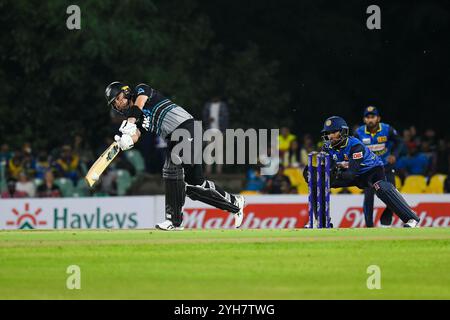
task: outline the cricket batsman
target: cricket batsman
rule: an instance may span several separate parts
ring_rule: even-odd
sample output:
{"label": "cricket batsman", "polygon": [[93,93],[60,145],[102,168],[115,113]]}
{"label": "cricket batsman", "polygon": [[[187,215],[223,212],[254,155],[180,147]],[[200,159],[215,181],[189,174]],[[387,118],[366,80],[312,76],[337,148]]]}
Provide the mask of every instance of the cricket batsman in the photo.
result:
{"label": "cricket batsman", "polygon": [[[381,117],[377,108],[373,106],[368,106],[364,111],[364,125],[358,128],[354,135],[357,138],[383,161],[386,180],[395,186],[395,172],[394,167],[399,155],[402,140],[395,129],[388,124],[381,122]],[[373,188],[364,188],[364,201],[363,205],[366,227],[373,227],[374,192]],[[387,207],[383,212],[380,221],[383,226],[390,226],[392,222],[393,212]]]}
{"label": "cricket batsman", "polygon": [[[414,213],[405,200],[392,183],[386,180],[383,161],[358,139],[349,135],[349,128],[343,118],[336,116],[332,116],[325,121],[323,128],[321,132],[325,143],[322,150],[330,155],[331,161],[331,177],[330,186],[334,188],[356,186],[361,189],[372,188],[374,193],[385,203],[388,208],[398,216],[404,223],[404,227],[412,228],[417,227],[420,220],[418,216]],[[307,168],[304,172],[305,181],[309,180]],[[315,170],[313,175],[317,174]],[[317,180],[313,177],[313,181]]]}
{"label": "cricket batsman", "polygon": [[[183,230],[183,208],[186,195],[193,200],[197,200],[234,214],[236,229],[241,226],[243,219],[243,211],[245,200],[243,196],[229,194],[213,182],[205,179],[203,175],[202,164],[196,164],[193,160],[196,156],[199,148],[194,148],[194,119],[186,110],[174,103],[146,84],[139,84],[133,91],[128,85],[118,82],[113,82],[106,87],[105,94],[107,103],[112,109],[126,117],[119,129],[121,134],[114,137],[122,151],[132,149],[141,135],[150,132],[155,133],[168,142],[166,161],[163,168],[163,178],[165,182],[165,221],[156,225],[158,229],[169,231],[178,230]],[[191,155],[182,155],[184,159],[189,158],[193,161],[178,163],[172,159],[181,159],[178,154],[172,156],[172,150],[178,141],[171,141],[171,134],[178,129],[187,130],[192,138],[187,138],[191,144]]]}

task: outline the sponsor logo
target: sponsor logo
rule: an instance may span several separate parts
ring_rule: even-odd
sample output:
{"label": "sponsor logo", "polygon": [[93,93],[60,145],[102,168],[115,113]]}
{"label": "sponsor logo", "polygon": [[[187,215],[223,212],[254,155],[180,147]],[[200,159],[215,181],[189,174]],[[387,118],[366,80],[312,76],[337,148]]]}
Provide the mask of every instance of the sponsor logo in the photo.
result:
{"label": "sponsor logo", "polygon": [[107,157],[107,161],[109,161],[113,159],[118,152],[119,151],[119,147],[120,146],[116,145],[108,152]]}
{"label": "sponsor logo", "polygon": [[47,221],[39,219],[39,216],[43,209],[39,208],[30,211],[30,207],[29,203],[25,203],[24,210],[20,213],[15,207],[11,210],[15,217],[15,220],[7,220],[6,223],[7,226],[14,226],[19,229],[34,229],[39,226],[47,226]]}
{"label": "sponsor logo", "polygon": [[383,143],[379,144],[375,144],[368,146],[369,150],[374,151],[372,152],[377,152],[384,151],[386,149],[386,145]]}
{"label": "sponsor logo", "polygon": [[363,158],[363,153],[362,151],[360,152],[353,153],[352,157],[355,161],[355,159],[359,159]]}
{"label": "sponsor logo", "polygon": [[371,143],[371,139],[369,138],[363,138],[362,141],[364,144],[370,144]]}
{"label": "sponsor logo", "polygon": [[57,208],[54,209],[53,219],[54,223],[53,227],[56,229],[64,229],[69,228],[78,229],[83,228],[88,229],[97,228],[104,228],[108,229],[113,228],[120,228],[118,229],[126,228],[133,229],[138,226],[137,217],[137,213],[102,213],[100,207],[97,207],[94,213],[85,213],[69,212],[68,208],[64,208],[61,210]]}
{"label": "sponsor logo", "polygon": [[138,218],[136,212],[126,212],[122,213],[114,212],[102,212],[100,207],[95,208],[94,212],[72,212],[66,207],[53,209],[53,216],[50,210],[44,214],[43,208],[32,208],[29,203],[25,203],[22,211],[15,208],[11,209],[11,214],[14,219],[5,220],[6,227],[20,229],[40,229],[44,228],[65,229],[69,228],[80,229],[107,228],[105,229],[115,228],[119,229],[126,228],[133,229],[138,227]]}
{"label": "sponsor logo", "polygon": [[150,129],[150,117],[146,116],[145,116],[143,120],[143,122],[142,127],[147,131],[151,130]]}
{"label": "sponsor logo", "polygon": [[[450,203],[428,203],[424,202],[419,204],[412,208],[416,213],[420,219],[419,226],[422,227],[450,227]],[[352,228],[365,227],[365,221],[363,209],[362,207],[349,207],[345,213],[343,219],[338,227],[343,228]],[[374,216],[374,226],[380,226],[380,219],[385,207],[375,207],[373,212]],[[404,223],[394,214],[392,226],[395,227],[402,227]]]}
{"label": "sponsor logo", "polygon": [[[244,219],[241,228],[246,229],[272,229],[295,228],[303,228],[306,224],[308,220],[308,207],[307,203],[300,203],[296,204],[250,204],[245,207],[244,212]],[[185,228],[226,229],[234,229],[234,216],[219,209],[207,208],[197,209],[199,208],[188,208],[184,210],[184,219],[183,224]]]}
{"label": "sponsor logo", "polygon": [[332,122],[331,120],[327,120],[325,124],[327,126],[331,126]]}

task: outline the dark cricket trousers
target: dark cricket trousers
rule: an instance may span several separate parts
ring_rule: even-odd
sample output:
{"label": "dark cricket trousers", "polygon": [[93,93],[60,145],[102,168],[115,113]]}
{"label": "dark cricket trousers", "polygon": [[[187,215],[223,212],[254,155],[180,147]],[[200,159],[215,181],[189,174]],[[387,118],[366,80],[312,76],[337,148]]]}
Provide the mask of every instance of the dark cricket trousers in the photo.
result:
{"label": "dark cricket trousers", "polygon": [[[374,201],[374,197],[375,193],[374,188],[370,187],[364,188],[364,197],[363,208],[365,219],[366,227],[373,227],[374,225],[373,217]],[[392,165],[386,165],[384,168],[386,180],[395,186],[395,172]],[[382,215],[388,217],[389,215],[390,220],[392,216],[392,210],[386,207]]]}

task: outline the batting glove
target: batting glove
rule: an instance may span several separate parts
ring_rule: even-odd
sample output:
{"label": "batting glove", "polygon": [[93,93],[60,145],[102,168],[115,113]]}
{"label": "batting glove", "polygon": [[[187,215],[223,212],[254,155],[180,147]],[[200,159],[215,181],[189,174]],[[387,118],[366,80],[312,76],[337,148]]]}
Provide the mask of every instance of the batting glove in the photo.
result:
{"label": "batting glove", "polygon": [[137,128],[136,124],[129,122],[126,120],[124,120],[121,125],[119,129],[119,130],[122,134],[127,135],[133,136],[136,132]]}
{"label": "batting glove", "polygon": [[133,148],[134,144],[133,140],[131,136],[127,134],[123,134],[121,137],[117,135],[114,136],[114,140],[118,143],[119,148],[123,151],[129,150],[129,149]]}

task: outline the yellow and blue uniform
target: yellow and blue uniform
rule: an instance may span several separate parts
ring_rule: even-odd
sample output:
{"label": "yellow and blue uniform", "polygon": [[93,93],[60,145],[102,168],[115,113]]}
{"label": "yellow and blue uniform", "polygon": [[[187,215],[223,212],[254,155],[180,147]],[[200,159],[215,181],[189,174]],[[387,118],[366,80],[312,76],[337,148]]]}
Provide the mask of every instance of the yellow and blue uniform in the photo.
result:
{"label": "yellow and blue uniform", "polygon": [[371,133],[365,125],[362,126],[357,129],[354,135],[357,138],[375,154],[382,159],[384,165],[388,165],[387,159],[389,155],[393,154],[394,156],[398,157],[399,147],[401,139],[398,135],[396,130],[388,124],[384,123],[379,123],[378,129],[375,133]]}
{"label": "yellow and blue uniform", "polygon": [[[382,159],[384,165],[386,180],[395,186],[395,178],[394,165],[387,162],[389,155],[393,155],[398,159],[401,143],[401,139],[394,128],[388,124],[384,123],[379,123],[376,131],[372,133],[368,129],[366,125],[359,127],[353,135],[373,152]],[[366,188],[364,191],[364,197],[363,208],[367,227],[373,227],[374,188]],[[381,217],[381,223],[389,225],[392,218],[392,212],[389,208],[385,208]]]}
{"label": "yellow and blue uniform", "polygon": [[[396,213],[403,222],[405,222],[405,227],[413,227],[417,225],[420,220],[396,188],[390,183],[386,179],[383,160],[375,154],[357,138],[348,136],[348,126],[343,118],[337,116],[333,116],[326,119],[321,133],[325,143],[322,150],[330,155],[332,162],[330,176],[330,182],[331,188],[356,186],[362,189],[372,189],[375,194],[382,200],[391,211]],[[306,167],[305,168],[304,173],[305,180],[309,182],[311,178],[312,190],[317,190],[317,170],[313,169],[310,176]],[[331,140],[330,134],[340,132],[340,138]],[[371,112],[376,108],[371,107]],[[319,187],[324,189],[324,184]]]}

